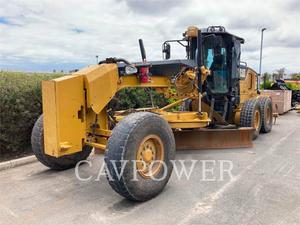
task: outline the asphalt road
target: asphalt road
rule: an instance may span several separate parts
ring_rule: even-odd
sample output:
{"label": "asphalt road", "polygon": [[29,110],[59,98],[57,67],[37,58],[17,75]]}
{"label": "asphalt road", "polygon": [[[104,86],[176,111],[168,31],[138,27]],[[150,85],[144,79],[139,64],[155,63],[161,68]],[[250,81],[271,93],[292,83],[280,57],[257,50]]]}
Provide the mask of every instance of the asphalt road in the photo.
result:
{"label": "asphalt road", "polygon": [[[202,161],[197,162],[190,178],[178,179],[174,172],[165,190],[157,197],[145,203],[135,203],[125,200],[113,191],[108,184],[104,175],[100,175],[100,181],[94,181],[103,162],[103,156],[97,155],[91,157],[92,167],[85,165],[79,168],[80,177],[92,177],[91,181],[80,181],[76,177],[73,169],[61,172],[54,172],[48,169],[38,162],[0,172],[0,225],[38,224],[159,224],[249,224],[254,225],[265,224],[292,225],[300,224],[300,114],[291,112],[279,118],[271,133],[262,135],[254,142],[254,147],[250,149],[242,149],[183,151],[177,153],[177,159],[190,160],[214,160],[207,161],[214,173],[205,172],[206,178],[216,178],[212,182],[204,179],[203,174],[204,170]],[[228,174],[224,174],[223,181],[219,172],[221,159],[232,162],[232,179]]]}

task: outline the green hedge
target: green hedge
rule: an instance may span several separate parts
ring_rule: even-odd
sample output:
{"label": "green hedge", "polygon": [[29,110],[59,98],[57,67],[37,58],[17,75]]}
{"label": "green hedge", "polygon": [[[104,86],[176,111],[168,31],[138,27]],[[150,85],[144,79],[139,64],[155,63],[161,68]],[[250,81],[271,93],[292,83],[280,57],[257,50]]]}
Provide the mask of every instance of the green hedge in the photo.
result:
{"label": "green hedge", "polygon": [[10,152],[19,152],[30,151],[30,141],[31,131],[35,121],[41,113],[41,80],[51,79],[62,75],[60,74],[44,74],[30,73],[8,72],[0,72],[0,154]]}
{"label": "green hedge", "polygon": [[286,83],[286,86],[290,89],[294,91],[299,90],[300,90],[300,84],[298,83]]}
{"label": "green hedge", "polygon": [[264,89],[270,89],[273,83],[270,81],[266,81],[264,85],[264,81],[262,81],[260,85],[260,89],[264,90],[262,89],[266,88]]}
{"label": "green hedge", "polygon": [[[32,128],[36,120],[42,112],[41,95],[41,81],[43,80],[52,79],[61,76],[61,74],[22,73],[0,72],[0,143],[0,158],[2,153],[30,151],[30,137]],[[148,93],[143,89],[129,88],[120,91],[113,99],[110,104],[110,107],[114,110],[120,110],[132,108],[151,107],[152,104]],[[167,104],[167,101],[162,94],[157,94],[155,91],[151,90],[154,105],[161,107]]]}
{"label": "green hedge", "polygon": [[122,110],[134,108],[139,108],[152,107],[151,96],[152,94],[152,99],[154,107],[155,106],[162,107],[168,104],[169,100],[165,99],[163,95],[164,94],[159,94],[155,92],[155,91],[151,89],[135,88],[127,88],[118,92],[114,98],[112,100],[109,105],[109,108],[111,108],[114,110]]}

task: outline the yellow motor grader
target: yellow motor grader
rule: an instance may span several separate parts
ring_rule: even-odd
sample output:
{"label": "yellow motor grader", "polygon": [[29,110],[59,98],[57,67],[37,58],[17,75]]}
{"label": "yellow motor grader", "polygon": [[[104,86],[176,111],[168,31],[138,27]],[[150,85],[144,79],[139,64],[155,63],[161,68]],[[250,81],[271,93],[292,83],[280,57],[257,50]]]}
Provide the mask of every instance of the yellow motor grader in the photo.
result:
{"label": "yellow motor grader", "polygon": [[[55,170],[63,170],[73,167],[81,160],[87,159],[93,148],[105,151],[106,174],[110,185],[118,193],[128,199],[138,201],[145,201],[159,194],[167,183],[173,168],[172,162],[175,158],[175,149],[223,148],[252,147],[252,141],[262,132],[266,133],[271,131],[272,125],[272,106],[270,98],[259,96],[259,91],[257,85],[257,74],[245,64],[240,61],[242,38],[238,37],[227,32],[223,26],[212,26],[204,30],[189,26],[182,39],[165,41],[162,46],[164,60],[158,61],[147,61],[143,41],[139,40],[142,58],[141,62],[133,63],[121,58],[108,58],[95,65],[89,66],[70,75],[48,81],[42,82],[43,114],[36,122],[32,132],[32,149],[39,161],[48,167]],[[176,101],[162,108],[156,107],[118,111],[110,110],[108,105],[118,91],[127,87],[144,88],[151,88],[169,98],[177,99]],[[186,50],[186,59],[176,60],[171,60],[171,43],[179,43]]]}

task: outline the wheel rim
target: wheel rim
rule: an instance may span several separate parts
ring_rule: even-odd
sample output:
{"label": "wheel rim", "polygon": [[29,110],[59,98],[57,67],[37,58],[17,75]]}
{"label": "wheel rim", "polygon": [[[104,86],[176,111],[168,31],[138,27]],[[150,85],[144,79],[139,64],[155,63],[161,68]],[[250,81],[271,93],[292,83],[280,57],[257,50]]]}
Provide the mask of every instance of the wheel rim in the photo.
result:
{"label": "wheel rim", "polygon": [[255,111],[254,120],[254,127],[257,131],[259,129],[260,123],[260,114],[258,110]]}
{"label": "wheel rim", "polygon": [[271,110],[269,106],[267,106],[266,111],[266,123],[269,124],[271,120],[271,115],[272,117],[271,113]]}
{"label": "wheel rim", "polygon": [[149,135],[144,138],[139,146],[136,157],[137,162],[136,163],[137,169],[140,175],[145,178],[150,178],[154,176],[159,173],[162,167],[162,165],[161,161],[163,161],[164,157],[164,149],[163,144],[161,138],[156,135]]}

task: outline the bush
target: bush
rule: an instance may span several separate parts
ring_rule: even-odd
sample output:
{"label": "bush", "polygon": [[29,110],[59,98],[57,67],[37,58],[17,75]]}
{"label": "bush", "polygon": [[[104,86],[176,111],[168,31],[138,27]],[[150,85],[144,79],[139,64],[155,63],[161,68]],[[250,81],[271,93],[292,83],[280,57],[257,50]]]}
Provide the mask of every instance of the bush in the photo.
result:
{"label": "bush", "polygon": [[298,83],[286,83],[286,85],[289,89],[294,91],[299,90],[300,90],[300,84]]}
{"label": "bush", "polygon": [[30,141],[31,131],[34,123],[41,113],[41,81],[61,76],[61,74],[47,74],[7,72],[0,72],[0,154],[29,151],[30,147]]}
{"label": "bush", "polygon": [[[266,81],[265,84],[265,89],[270,89],[273,83],[270,81]],[[264,87],[264,83],[263,80],[260,84],[260,89],[262,89],[263,91]]]}
{"label": "bush", "polygon": [[163,94],[160,94],[151,89],[137,88],[127,88],[118,92],[114,98],[112,100],[109,105],[109,108],[111,108],[114,110],[123,110],[135,108],[139,108],[152,107],[152,104],[150,94],[151,92],[153,104],[155,106],[161,107],[165,106],[168,102],[168,100],[164,98]]}

